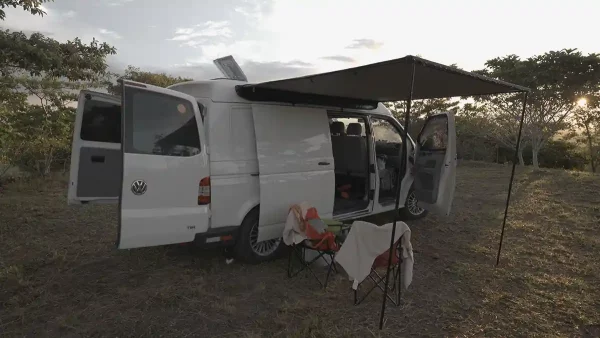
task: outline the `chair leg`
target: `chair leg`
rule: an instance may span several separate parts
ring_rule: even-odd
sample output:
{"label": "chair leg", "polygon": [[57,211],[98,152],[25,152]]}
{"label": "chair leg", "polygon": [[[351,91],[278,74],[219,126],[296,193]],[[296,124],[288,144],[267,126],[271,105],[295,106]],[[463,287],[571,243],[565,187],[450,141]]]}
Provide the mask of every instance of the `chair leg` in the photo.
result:
{"label": "chair leg", "polygon": [[[391,302],[396,306],[400,306],[401,294],[401,288],[400,267],[401,266],[397,265],[392,267],[390,273],[392,273],[392,282],[391,286],[388,286],[388,290],[387,299]],[[358,290],[354,290],[354,305],[358,305],[365,299],[369,296],[370,293],[377,288],[383,292],[385,292],[385,286],[384,282],[385,280],[385,276],[381,276],[375,269],[372,269],[370,273],[366,278],[372,281],[373,285],[363,296],[358,299]],[[363,284],[360,282],[359,287]]]}
{"label": "chair leg", "polygon": [[[318,255],[307,262],[306,259],[306,247],[293,245],[288,256],[288,265],[287,272],[288,278],[294,277],[304,270],[308,270],[324,289],[326,288],[332,271],[336,273],[338,272],[336,267],[334,258],[335,254],[333,254],[329,251],[323,251],[315,250]],[[327,265],[327,274],[324,281],[322,281],[311,267],[312,264],[319,260],[323,260]],[[293,255],[299,260],[301,265],[297,271],[293,271]],[[327,256],[329,256],[329,261],[327,260]]]}
{"label": "chair leg", "polygon": [[334,256],[330,254],[329,253],[330,261],[328,265],[328,269],[327,276],[326,276],[324,288],[328,287],[327,286],[330,275],[334,269],[337,274],[337,271],[335,267],[335,263]]}
{"label": "chair leg", "polygon": [[288,259],[287,274],[288,278],[290,278],[292,277],[291,272],[292,256],[294,253],[292,252],[296,250],[297,249],[293,246],[292,245],[289,249]]}

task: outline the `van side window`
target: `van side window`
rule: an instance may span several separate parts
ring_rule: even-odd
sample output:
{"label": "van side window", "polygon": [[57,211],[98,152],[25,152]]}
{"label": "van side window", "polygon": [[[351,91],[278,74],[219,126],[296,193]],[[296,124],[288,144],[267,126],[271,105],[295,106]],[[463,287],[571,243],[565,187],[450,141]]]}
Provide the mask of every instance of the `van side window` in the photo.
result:
{"label": "van side window", "polygon": [[87,99],[84,104],[82,119],[82,123],[80,131],[80,136],[81,140],[110,143],[121,143],[121,109],[120,105],[101,101]]}
{"label": "van side window", "polygon": [[125,93],[124,101],[125,107],[125,136],[124,151],[130,153],[150,154],[168,156],[193,156],[200,153],[200,143],[197,123],[192,104],[186,100],[171,96],[139,89],[128,89]]}

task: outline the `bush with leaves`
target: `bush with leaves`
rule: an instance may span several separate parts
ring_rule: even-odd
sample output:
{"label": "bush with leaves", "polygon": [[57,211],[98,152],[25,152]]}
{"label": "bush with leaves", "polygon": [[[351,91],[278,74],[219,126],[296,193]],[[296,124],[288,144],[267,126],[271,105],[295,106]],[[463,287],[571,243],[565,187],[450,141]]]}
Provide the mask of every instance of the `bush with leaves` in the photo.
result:
{"label": "bush with leaves", "polygon": [[[147,71],[142,71],[140,68],[129,65],[123,75],[113,74],[115,76],[119,78],[154,85],[160,87],[167,87],[180,82],[191,81],[192,79],[188,78],[184,78],[177,76],[172,76],[165,73],[155,73]],[[122,87],[120,83],[108,83],[107,88],[108,92],[114,95],[120,96],[122,91]]]}
{"label": "bush with leaves", "polygon": [[[71,104],[76,98],[76,93],[81,89],[93,86],[106,86],[107,69],[106,56],[117,53],[115,48],[105,43],[100,43],[94,39],[89,43],[84,43],[78,38],[64,42],[57,41],[40,33],[26,34],[22,32],[12,32],[8,30],[0,30],[0,124],[0,162],[35,173],[44,175],[54,168],[57,158],[62,162],[68,159],[75,111]],[[4,19],[6,14],[3,9],[10,7],[20,7],[34,15],[45,15],[41,5],[47,0],[0,0],[0,20]],[[33,100],[35,104],[29,104],[27,99]]]}

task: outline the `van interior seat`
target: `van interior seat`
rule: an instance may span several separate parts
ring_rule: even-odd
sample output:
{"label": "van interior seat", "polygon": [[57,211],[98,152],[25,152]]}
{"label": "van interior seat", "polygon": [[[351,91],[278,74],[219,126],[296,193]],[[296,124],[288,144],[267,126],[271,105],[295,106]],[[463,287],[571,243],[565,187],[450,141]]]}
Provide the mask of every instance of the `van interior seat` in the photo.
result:
{"label": "van interior seat", "polygon": [[347,128],[346,133],[347,135],[344,139],[345,166],[344,166],[348,173],[354,176],[365,177],[367,176],[368,169],[367,146],[367,142],[366,137],[362,137],[362,133],[363,129],[361,123],[350,123]]}
{"label": "van interior seat", "polygon": [[362,125],[359,123],[350,123],[347,128],[346,133],[347,135],[356,136],[362,136]]}
{"label": "van interior seat", "polygon": [[331,139],[332,145],[332,151],[334,159],[334,165],[336,173],[346,173],[347,171],[345,164],[346,163],[345,158],[344,146],[345,132],[345,124],[339,121],[335,121],[330,124]]}

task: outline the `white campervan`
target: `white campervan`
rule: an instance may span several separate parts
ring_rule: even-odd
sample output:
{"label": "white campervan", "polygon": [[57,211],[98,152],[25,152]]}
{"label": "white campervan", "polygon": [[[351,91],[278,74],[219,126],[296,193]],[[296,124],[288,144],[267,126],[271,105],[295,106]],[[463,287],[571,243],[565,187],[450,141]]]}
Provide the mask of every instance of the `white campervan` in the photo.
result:
{"label": "white campervan", "polygon": [[426,215],[425,209],[448,213],[453,198],[456,160],[454,118],[451,112],[433,116],[425,124],[416,146],[409,136],[406,173],[401,170],[403,127],[382,104],[371,110],[245,100],[235,88],[248,83],[222,79],[179,83],[167,89],[124,80],[122,97],[87,91],[80,92],[74,131],[68,200],[74,204],[119,202],[120,214],[117,247],[123,249],[188,242],[234,244],[237,255],[246,261],[257,262],[275,257],[282,245],[282,230],[290,205],[304,201],[316,207],[321,216],[342,220],[357,218],[393,210],[397,175],[402,175],[400,206],[405,217],[416,218]]}

